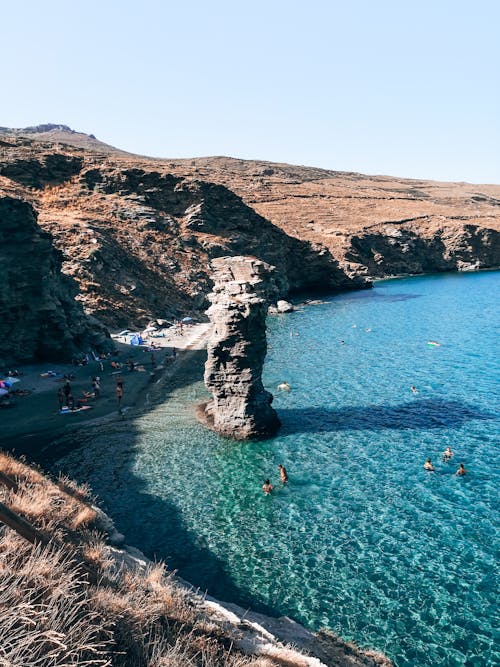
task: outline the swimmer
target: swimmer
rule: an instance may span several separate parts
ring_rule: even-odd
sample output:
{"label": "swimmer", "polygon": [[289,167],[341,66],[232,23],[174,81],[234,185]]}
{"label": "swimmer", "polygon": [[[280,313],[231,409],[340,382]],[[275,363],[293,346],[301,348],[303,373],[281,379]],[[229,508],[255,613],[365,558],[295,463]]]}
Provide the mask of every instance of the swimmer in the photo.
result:
{"label": "swimmer", "polygon": [[428,471],[435,471],[435,469],[432,463],[430,457],[424,464],[424,469]]}
{"label": "swimmer", "polygon": [[277,386],[277,390],[280,391],[288,391],[288,393],[291,389],[290,384],[289,386],[288,382],[282,382]]}
{"label": "swimmer", "polygon": [[265,495],[269,495],[273,490],[273,487],[269,479],[266,479],[262,487],[262,491],[263,490]]}
{"label": "swimmer", "polygon": [[418,390],[413,384],[410,388],[411,392],[415,394],[418,394]]}
{"label": "swimmer", "polygon": [[278,465],[278,466],[280,473],[280,478],[282,483],[285,484],[288,482],[288,475],[285,467],[281,464]]}
{"label": "swimmer", "polygon": [[447,461],[451,459],[454,455],[454,453],[451,448],[450,446],[447,446],[442,454],[442,457],[443,461]]}
{"label": "swimmer", "polygon": [[459,467],[455,474],[458,476],[462,476],[466,474],[467,472],[467,470],[465,468],[463,463],[460,463]]}

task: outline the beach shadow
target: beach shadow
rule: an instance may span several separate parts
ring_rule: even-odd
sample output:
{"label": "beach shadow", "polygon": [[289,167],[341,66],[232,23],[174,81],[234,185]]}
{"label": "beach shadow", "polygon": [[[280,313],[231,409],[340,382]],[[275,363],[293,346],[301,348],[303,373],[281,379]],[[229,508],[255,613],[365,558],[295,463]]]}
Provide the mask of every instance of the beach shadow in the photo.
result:
{"label": "beach shadow", "polygon": [[[65,470],[62,457],[88,445],[90,438],[97,437],[100,443],[110,442],[109,458],[117,458],[117,465],[111,467],[112,481],[105,480],[101,493],[97,479],[92,487],[99,497],[98,504],[103,510],[109,512],[118,530],[125,535],[127,544],[137,547],[150,559],[164,561],[170,571],[176,571],[183,578],[203,593],[207,592],[218,599],[240,605],[271,616],[274,611],[244,587],[238,586],[228,572],[224,562],[212,551],[206,541],[189,528],[174,501],[152,494],[147,487],[147,483],[136,471],[136,459],[141,454],[140,441],[145,435],[139,431],[134,418],[146,415],[157,406],[168,400],[174,392],[202,380],[206,350],[178,351],[178,363],[183,365],[173,374],[153,381],[134,410],[127,411],[123,419],[116,418],[93,431],[83,430],[61,439],[42,448],[33,446],[31,442],[16,447],[16,455],[25,454],[27,459],[56,474],[61,470],[82,483],[89,480],[79,478],[74,469]],[[183,364],[184,355],[189,355],[188,363]]]}
{"label": "beach shadow", "polygon": [[395,302],[406,301],[423,297],[425,295],[411,293],[387,294],[383,293],[375,288],[376,289],[370,291],[350,293],[347,297],[343,295],[337,300],[342,303],[349,302],[353,302],[365,299],[387,302]]}
{"label": "beach shadow", "polygon": [[175,503],[153,495],[145,491],[142,480],[130,471],[120,480],[127,485],[127,506],[134,507],[134,516],[121,516],[114,510],[110,512],[119,530],[123,530],[127,536],[127,541],[140,549],[151,560],[164,562],[169,570],[177,572],[181,577],[200,591],[227,602],[232,602],[268,615],[273,615],[273,609],[257,599],[254,594],[238,586],[230,575],[224,562],[212,552],[205,540],[187,527]]}
{"label": "beach shadow", "polygon": [[334,432],[348,430],[373,430],[392,429],[399,430],[456,428],[471,420],[486,420],[495,419],[494,415],[483,412],[469,404],[454,400],[430,399],[423,399],[394,406],[388,405],[352,406],[336,409],[325,407],[293,408],[279,409],[279,416],[282,422],[282,433],[309,433]]}

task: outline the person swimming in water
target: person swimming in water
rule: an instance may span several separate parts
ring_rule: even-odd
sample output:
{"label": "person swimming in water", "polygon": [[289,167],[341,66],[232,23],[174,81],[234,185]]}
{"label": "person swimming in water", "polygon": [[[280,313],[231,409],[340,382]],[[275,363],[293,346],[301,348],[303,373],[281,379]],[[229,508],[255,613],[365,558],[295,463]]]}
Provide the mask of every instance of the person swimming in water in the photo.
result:
{"label": "person swimming in water", "polygon": [[290,391],[291,389],[291,388],[288,382],[285,381],[285,382],[280,383],[277,387],[278,390],[281,391]]}
{"label": "person swimming in water", "polygon": [[262,487],[263,490],[265,495],[269,495],[273,490],[273,487],[269,479],[266,479]]}
{"label": "person swimming in water", "polygon": [[428,471],[435,471],[435,469],[430,458],[428,458],[426,462],[424,464],[424,469]]}
{"label": "person swimming in water", "polygon": [[443,461],[448,461],[454,456],[454,452],[452,450],[450,446],[447,446],[444,451],[443,450],[442,457]]}
{"label": "person swimming in water", "polygon": [[281,464],[278,465],[278,466],[280,474],[280,478],[283,485],[287,483],[288,481],[288,475],[285,467]]}
{"label": "person swimming in water", "polygon": [[460,463],[459,467],[455,474],[455,475],[460,476],[466,475],[467,471],[465,468],[463,463]]}
{"label": "person swimming in water", "polygon": [[418,394],[418,390],[413,384],[410,388],[411,392],[415,394]]}

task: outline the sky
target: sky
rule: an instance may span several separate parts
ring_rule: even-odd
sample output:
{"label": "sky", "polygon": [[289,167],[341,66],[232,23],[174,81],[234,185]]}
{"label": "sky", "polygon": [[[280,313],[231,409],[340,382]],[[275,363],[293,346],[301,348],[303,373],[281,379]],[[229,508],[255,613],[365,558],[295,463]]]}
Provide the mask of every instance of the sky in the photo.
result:
{"label": "sky", "polygon": [[49,122],[62,123],[127,151],[159,157],[188,157],[218,155],[309,165],[343,171],[479,183],[500,183],[500,2],[496,0],[396,0],[264,0],[99,0],[3,0],[0,4],[0,126],[21,127]]}

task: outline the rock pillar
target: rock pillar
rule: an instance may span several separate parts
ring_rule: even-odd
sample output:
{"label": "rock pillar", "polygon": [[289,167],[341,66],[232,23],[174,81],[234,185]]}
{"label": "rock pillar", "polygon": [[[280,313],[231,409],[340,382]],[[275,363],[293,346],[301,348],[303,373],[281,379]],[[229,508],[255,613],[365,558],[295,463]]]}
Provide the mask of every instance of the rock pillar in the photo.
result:
{"label": "rock pillar", "polygon": [[222,435],[242,440],[269,436],[275,433],[280,425],[276,412],[271,406],[273,396],[263,388],[261,376],[267,349],[265,321],[269,299],[274,296],[275,288],[272,276],[275,268],[253,257],[218,257],[211,262],[214,284],[213,292],[209,296],[212,306],[206,311],[212,324],[212,331],[208,346],[208,357],[205,368],[205,385],[212,394],[212,400],[200,407],[199,416],[205,424]]}

